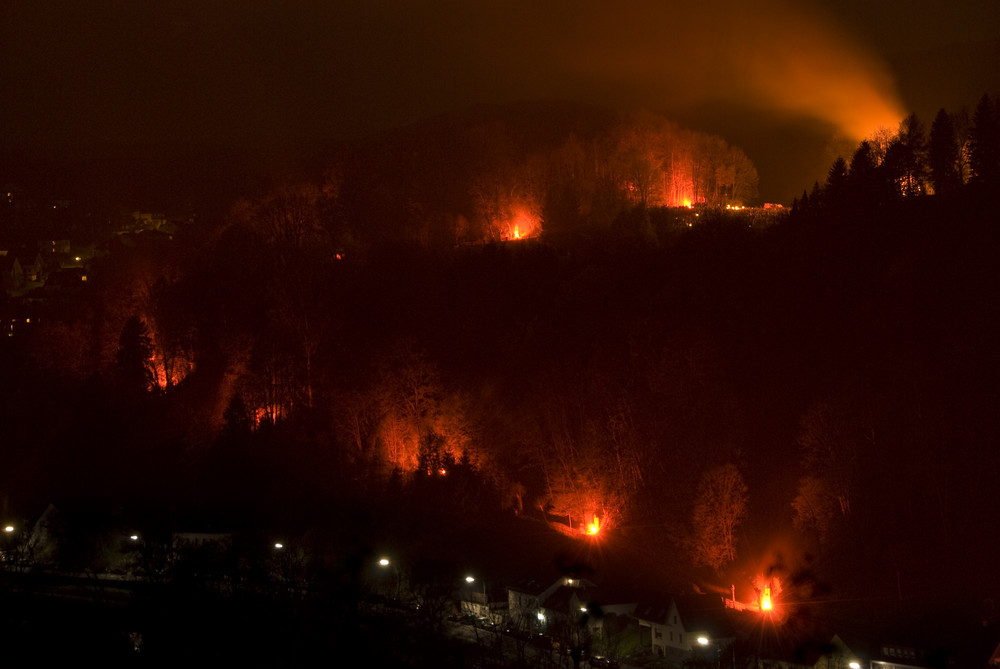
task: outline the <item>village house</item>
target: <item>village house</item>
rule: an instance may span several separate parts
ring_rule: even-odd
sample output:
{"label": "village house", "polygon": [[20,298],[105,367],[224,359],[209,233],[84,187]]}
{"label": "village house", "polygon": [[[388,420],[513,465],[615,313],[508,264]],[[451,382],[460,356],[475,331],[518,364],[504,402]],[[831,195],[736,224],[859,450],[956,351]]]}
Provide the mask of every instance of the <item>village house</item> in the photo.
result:
{"label": "village house", "polygon": [[496,586],[490,586],[487,579],[470,576],[465,577],[465,586],[461,588],[459,602],[461,614],[472,617],[479,621],[492,626],[503,624],[509,617],[509,603],[507,590]]}
{"label": "village house", "polygon": [[[550,582],[544,580],[532,578],[524,579],[507,589],[508,597],[509,618],[512,626],[517,629],[527,632],[547,632],[549,620],[546,616],[544,605],[560,587],[581,588],[588,583],[580,579],[564,576]],[[551,613],[555,614],[556,610],[552,608]]]}
{"label": "village house", "polygon": [[682,659],[718,652],[732,643],[735,638],[735,632],[723,599],[713,595],[689,595],[671,598],[670,603],[644,603],[636,607],[634,615],[639,624],[641,644],[659,657]]}

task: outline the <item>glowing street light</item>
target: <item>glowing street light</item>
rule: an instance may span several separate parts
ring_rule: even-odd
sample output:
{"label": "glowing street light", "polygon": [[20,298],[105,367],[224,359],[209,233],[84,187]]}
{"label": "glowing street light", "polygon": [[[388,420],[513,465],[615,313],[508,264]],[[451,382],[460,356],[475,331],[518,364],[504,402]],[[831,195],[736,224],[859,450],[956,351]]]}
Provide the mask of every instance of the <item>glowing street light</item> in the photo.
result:
{"label": "glowing street light", "polygon": [[15,529],[13,525],[7,525],[3,528],[5,533],[10,533],[14,532]]}
{"label": "glowing street light", "polygon": [[[489,607],[489,602],[486,591],[486,584],[485,580],[482,580],[483,588],[482,592],[483,598],[483,603],[486,608],[488,613]],[[471,575],[467,575],[465,578],[466,583],[470,585],[476,581],[475,577]]]}
{"label": "glowing street light", "polygon": [[699,645],[706,646],[710,643],[710,640],[705,636],[700,636],[696,638]]}
{"label": "glowing street light", "polygon": [[848,665],[850,669],[860,669],[860,665],[861,666],[859,662],[855,660],[854,660],[848,663]]}
{"label": "glowing street light", "polygon": [[[377,562],[378,567],[385,572],[391,572],[392,576],[378,577],[380,585],[379,586],[379,591],[384,587],[391,590],[385,594],[398,601],[401,587],[401,577],[398,566],[387,557],[382,557]],[[389,578],[393,579],[390,582]]]}
{"label": "glowing street light", "polygon": [[285,547],[284,546],[281,542],[277,542],[274,544],[274,548],[277,550],[283,549]]}

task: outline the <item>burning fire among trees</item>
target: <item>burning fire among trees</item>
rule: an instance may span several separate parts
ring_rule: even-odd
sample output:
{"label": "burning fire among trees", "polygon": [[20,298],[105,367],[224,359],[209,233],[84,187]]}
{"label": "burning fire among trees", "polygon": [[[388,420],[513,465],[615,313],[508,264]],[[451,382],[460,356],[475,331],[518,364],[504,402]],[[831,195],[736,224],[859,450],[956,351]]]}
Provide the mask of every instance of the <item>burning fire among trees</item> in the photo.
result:
{"label": "burning fire among trees", "polygon": [[[756,2],[352,3],[263,1],[240,13],[201,3],[118,3],[101,11],[20,3],[3,30],[5,104],[0,107],[0,267],[5,291],[0,296],[0,511],[27,517],[51,504],[67,522],[34,524],[67,540],[41,557],[27,541],[29,523],[4,523],[0,570],[27,605],[12,621],[29,638],[51,636],[43,609],[75,608],[35,577],[114,573],[115,597],[96,592],[100,611],[134,589],[142,611],[164,584],[177,605],[206,603],[205,624],[176,627],[170,612],[149,617],[148,649],[181,657],[181,627],[235,660],[308,660],[305,646],[244,642],[257,632],[319,630],[311,650],[363,645],[373,666],[425,651],[446,663],[473,658],[436,634],[452,627],[498,643],[475,660],[505,666],[504,647],[516,646],[518,664],[556,656],[543,636],[511,635],[497,617],[506,577],[546,568],[560,572],[529,626],[559,638],[560,660],[612,665],[617,650],[656,649],[689,653],[692,666],[763,666],[765,640],[776,629],[795,645],[796,663],[832,643],[797,643],[829,623],[875,602],[893,618],[940,594],[977,613],[979,628],[1000,630],[996,601],[998,425],[1000,238],[993,201],[1000,190],[1000,102],[986,94],[972,112],[971,90],[996,90],[996,4],[977,0],[954,7],[911,7],[906,3]],[[199,565],[172,561],[187,525],[228,542],[225,569],[214,570],[198,536]],[[743,629],[697,630],[688,595],[745,612]],[[456,589],[482,626],[446,622]],[[137,653],[143,633],[115,629],[105,641]],[[112,531],[136,560],[111,559]],[[585,601],[592,584],[621,602]],[[132,582],[140,568],[152,588]]]}
{"label": "burning fire among trees", "polygon": [[[439,144],[390,145],[327,173],[324,185],[287,185],[235,207],[226,222],[188,238],[117,239],[88,275],[87,307],[40,325],[23,345],[25,367],[75,388],[98,387],[111,398],[87,426],[98,442],[117,429],[116,455],[138,443],[187,448],[184,455],[207,479],[225,481],[225,495],[253,497],[262,479],[277,489],[324,495],[337,486],[369,498],[415,499],[460,524],[496,508],[547,522],[588,550],[631,540],[653,526],[661,547],[709,582],[747,560],[757,505],[780,506],[803,545],[820,552],[847,541],[872,523],[872,495],[902,518],[906,493],[887,484],[886,453],[907,453],[909,462],[943,452],[923,436],[927,454],[907,451],[925,428],[944,435],[945,417],[911,408],[932,406],[939,390],[906,366],[912,352],[895,355],[895,319],[918,326],[924,314],[894,292],[897,273],[928,271],[920,263],[847,269],[827,248],[836,226],[790,229],[776,213],[765,232],[748,224],[757,213],[735,204],[755,180],[739,152],[718,139],[684,131],[656,116],[599,115],[588,132],[556,133],[526,149],[522,134],[501,123],[453,129],[459,137],[492,137],[493,168],[474,174],[460,141],[462,162],[435,161],[412,174],[400,164]],[[767,437],[792,435],[790,444],[761,447],[757,392],[785,409],[781,426],[768,425]],[[772,578],[757,583],[756,608],[782,614],[782,586]],[[916,171],[904,180],[885,178],[886,194],[920,204],[928,189],[913,187]],[[944,527],[958,503],[944,496],[911,502]],[[762,370],[783,369],[803,395],[758,386]],[[797,216],[819,216],[848,183],[831,178],[831,187]],[[850,337],[867,330],[854,321],[887,309],[893,319],[867,322],[873,339],[860,349]],[[856,288],[877,275],[879,301],[855,309]],[[425,171],[450,171],[448,194],[420,186]],[[849,289],[827,314],[809,302],[816,293]],[[846,374],[839,363],[875,349],[889,353]],[[95,471],[106,484],[126,467],[107,457]],[[824,382],[814,388],[799,363],[809,359]],[[399,186],[387,195],[378,185],[394,174]],[[55,450],[59,426],[41,436]],[[966,465],[946,460],[956,478]],[[845,288],[826,281],[846,274]],[[856,180],[865,161],[853,162]]]}

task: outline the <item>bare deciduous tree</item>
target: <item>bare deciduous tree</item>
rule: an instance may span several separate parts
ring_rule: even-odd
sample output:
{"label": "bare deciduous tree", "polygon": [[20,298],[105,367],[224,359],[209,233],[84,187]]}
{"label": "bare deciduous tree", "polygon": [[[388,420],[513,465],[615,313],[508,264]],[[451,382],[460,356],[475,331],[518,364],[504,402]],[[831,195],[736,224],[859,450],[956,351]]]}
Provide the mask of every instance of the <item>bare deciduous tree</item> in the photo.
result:
{"label": "bare deciduous tree", "polygon": [[696,562],[717,569],[736,558],[736,529],[747,516],[748,498],[748,489],[738,468],[734,464],[728,463],[709,470],[703,476],[700,482],[693,514],[692,551]]}

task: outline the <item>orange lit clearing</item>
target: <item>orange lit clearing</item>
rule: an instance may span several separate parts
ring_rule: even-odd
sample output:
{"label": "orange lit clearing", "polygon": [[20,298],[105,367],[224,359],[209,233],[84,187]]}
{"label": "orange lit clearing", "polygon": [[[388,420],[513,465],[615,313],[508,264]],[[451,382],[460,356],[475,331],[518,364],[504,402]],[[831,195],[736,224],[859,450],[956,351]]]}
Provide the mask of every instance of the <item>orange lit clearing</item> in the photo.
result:
{"label": "orange lit clearing", "polygon": [[599,533],[600,529],[600,522],[599,517],[595,515],[592,523],[587,525],[587,533],[591,535],[595,535]]}

